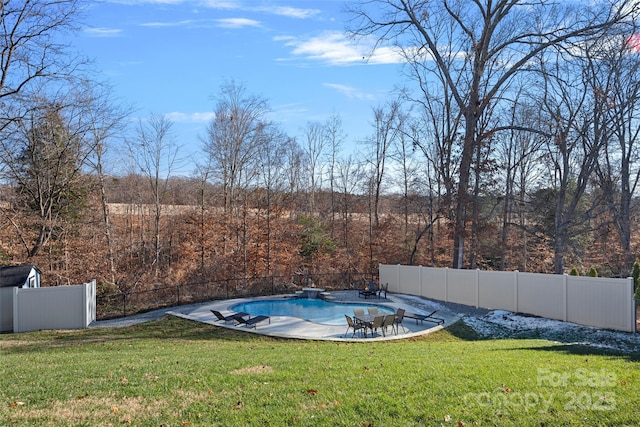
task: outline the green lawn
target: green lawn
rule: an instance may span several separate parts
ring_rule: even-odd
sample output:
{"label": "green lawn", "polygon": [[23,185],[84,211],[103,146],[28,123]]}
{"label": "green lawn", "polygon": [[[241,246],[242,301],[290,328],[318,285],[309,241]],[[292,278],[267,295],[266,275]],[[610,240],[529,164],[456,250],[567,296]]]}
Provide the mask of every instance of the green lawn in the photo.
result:
{"label": "green lawn", "polygon": [[274,339],[169,317],[130,328],[27,333],[0,336],[0,425],[128,425],[169,426],[193,425],[246,426],[370,426],[575,425],[640,425],[640,356],[599,352],[582,347],[532,339],[476,340],[473,331],[460,322],[448,330],[417,339],[391,342],[343,343]]}

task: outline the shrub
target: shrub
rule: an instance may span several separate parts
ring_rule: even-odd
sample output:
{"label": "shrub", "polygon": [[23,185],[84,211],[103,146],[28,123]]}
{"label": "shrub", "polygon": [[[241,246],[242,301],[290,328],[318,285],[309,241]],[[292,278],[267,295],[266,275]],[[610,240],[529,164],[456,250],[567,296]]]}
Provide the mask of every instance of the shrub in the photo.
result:
{"label": "shrub", "polygon": [[591,267],[588,274],[589,277],[598,277],[598,273],[595,267]]}
{"label": "shrub", "polygon": [[575,267],[573,267],[570,272],[569,275],[574,276],[580,276],[578,269]]}
{"label": "shrub", "polygon": [[631,275],[633,279],[634,287],[634,294],[636,298],[640,297],[639,293],[640,289],[640,262],[636,261],[633,266],[632,272]]}

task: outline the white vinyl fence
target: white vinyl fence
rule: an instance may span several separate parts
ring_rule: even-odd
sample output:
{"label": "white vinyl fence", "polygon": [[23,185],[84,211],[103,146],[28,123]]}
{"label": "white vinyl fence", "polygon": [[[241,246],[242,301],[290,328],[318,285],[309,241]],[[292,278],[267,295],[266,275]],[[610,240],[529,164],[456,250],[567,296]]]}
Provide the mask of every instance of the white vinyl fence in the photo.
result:
{"label": "white vinyl fence", "polygon": [[518,312],[590,326],[631,332],[635,332],[635,302],[633,296],[633,278],[617,279],[531,273],[449,269],[417,266],[386,265],[380,264],[379,269],[379,280],[381,284],[388,283],[389,291],[426,297],[432,299],[491,309],[501,309],[513,312]]}
{"label": "white vinyl fence", "polygon": [[13,332],[21,332],[48,329],[74,329],[85,328],[96,319],[96,282],[94,281],[80,285],[31,288],[13,288]]}

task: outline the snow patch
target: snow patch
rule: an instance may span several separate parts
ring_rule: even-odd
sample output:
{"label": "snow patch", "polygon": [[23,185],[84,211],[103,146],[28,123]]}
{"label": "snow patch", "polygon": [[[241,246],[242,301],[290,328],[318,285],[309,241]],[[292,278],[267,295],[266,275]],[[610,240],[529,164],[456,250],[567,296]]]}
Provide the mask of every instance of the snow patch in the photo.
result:
{"label": "snow patch", "polygon": [[502,310],[495,310],[482,317],[465,316],[462,320],[484,338],[539,338],[569,344],[581,345],[612,350],[627,353],[633,353],[640,352],[640,335],[630,333],[599,329],[556,320],[518,314]]}

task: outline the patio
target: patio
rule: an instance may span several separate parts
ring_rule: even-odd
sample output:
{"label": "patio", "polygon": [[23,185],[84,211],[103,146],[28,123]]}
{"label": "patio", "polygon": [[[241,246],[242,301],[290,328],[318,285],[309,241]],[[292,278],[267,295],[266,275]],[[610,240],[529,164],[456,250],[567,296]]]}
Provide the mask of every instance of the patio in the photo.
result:
{"label": "patio", "polygon": [[[171,310],[166,313],[184,318],[226,328],[275,337],[336,341],[375,341],[405,339],[430,333],[455,322],[462,316],[458,313],[437,302],[414,296],[388,293],[386,298],[368,299],[368,302],[383,305],[394,309],[403,308],[408,312],[425,315],[437,310],[437,317],[444,319],[444,325],[439,325],[430,321],[418,322],[413,319],[405,318],[403,322],[404,330],[401,326],[397,335],[388,332],[386,336],[380,334],[364,338],[357,335],[352,338],[352,329],[347,333],[347,323],[339,325],[329,325],[317,323],[294,317],[282,316],[270,316],[270,323],[262,322],[254,328],[219,321],[210,310],[216,310],[226,314],[230,312],[233,305],[250,300],[269,299],[275,297],[265,297],[206,302],[193,307],[189,309]],[[331,291],[331,296],[338,302],[362,302],[357,290]]]}

